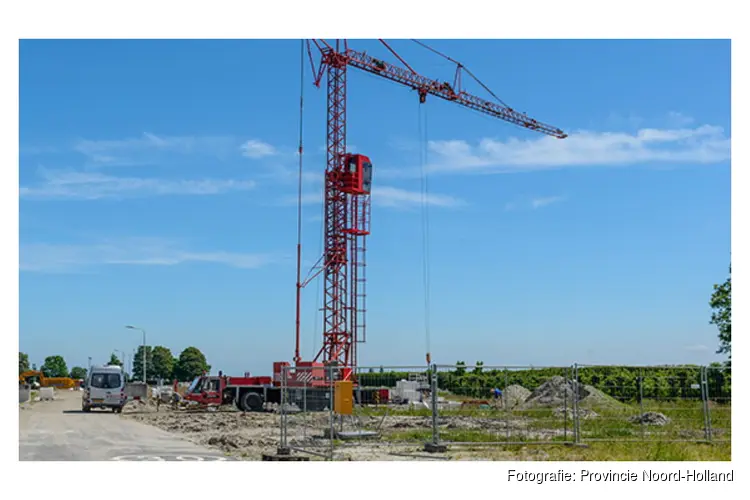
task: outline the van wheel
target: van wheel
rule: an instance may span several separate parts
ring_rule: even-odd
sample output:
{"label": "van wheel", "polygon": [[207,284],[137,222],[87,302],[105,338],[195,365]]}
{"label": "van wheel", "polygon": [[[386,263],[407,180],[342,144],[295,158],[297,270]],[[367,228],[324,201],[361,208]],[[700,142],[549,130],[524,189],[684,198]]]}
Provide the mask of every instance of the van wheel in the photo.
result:
{"label": "van wheel", "polygon": [[261,396],[254,392],[248,392],[242,397],[241,402],[242,410],[247,412],[252,411],[260,411],[263,405]]}

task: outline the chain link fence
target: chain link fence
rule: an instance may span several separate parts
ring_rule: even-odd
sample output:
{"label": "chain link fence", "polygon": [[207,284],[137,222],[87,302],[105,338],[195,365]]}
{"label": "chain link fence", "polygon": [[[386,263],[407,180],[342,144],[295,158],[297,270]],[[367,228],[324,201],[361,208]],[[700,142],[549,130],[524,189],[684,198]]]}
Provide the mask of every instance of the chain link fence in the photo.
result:
{"label": "chain link fence", "polygon": [[[448,447],[529,444],[581,444],[599,442],[718,442],[731,440],[731,371],[724,367],[672,366],[646,367],[575,365],[565,367],[469,366],[461,364],[403,367],[360,367],[355,374],[331,366],[286,367],[281,371],[280,450],[295,451],[324,460],[390,460],[399,455],[410,456],[427,451],[442,451]],[[348,379],[352,385],[340,384]]]}

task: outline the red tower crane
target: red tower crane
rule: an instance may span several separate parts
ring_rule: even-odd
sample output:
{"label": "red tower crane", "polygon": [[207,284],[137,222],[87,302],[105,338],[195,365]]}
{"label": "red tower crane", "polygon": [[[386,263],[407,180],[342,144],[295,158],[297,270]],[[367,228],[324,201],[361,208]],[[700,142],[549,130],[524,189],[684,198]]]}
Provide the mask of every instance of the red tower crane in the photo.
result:
{"label": "red tower crane", "polygon": [[[313,72],[315,86],[319,88],[325,74],[327,78],[327,160],[325,176],[324,252],[305,281],[300,280],[298,247],[296,342],[294,361],[296,366],[335,366],[341,370],[339,376],[348,380],[357,364],[357,344],[365,340],[365,241],[370,232],[370,192],[372,177],[372,163],[367,156],[346,152],[346,119],[347,69],[353,67],[403,85],[417,91],[421,104],[430,95],[455,103],[530,130],[561,139],[568,136],[562,130],[538,121],[507,106],[463,65],[418,41],[413,41],[454,63],[456,67],[453,83],[428,78],[419,74],[383,40],[379,40],[404,66],[395,65],[349,48],[347,41],[336,40],[333,44],[321,39],[306,40],[306,46]],[[300,294],[302,289],[322,272],[324,276],[324,343],[313,362],[302,362],[300,355]],[[496,102],[468,93],[462,86],[463,72],[474,79],[494,98]],[[312,46],[320,52],[320,62],[316,70]]]}

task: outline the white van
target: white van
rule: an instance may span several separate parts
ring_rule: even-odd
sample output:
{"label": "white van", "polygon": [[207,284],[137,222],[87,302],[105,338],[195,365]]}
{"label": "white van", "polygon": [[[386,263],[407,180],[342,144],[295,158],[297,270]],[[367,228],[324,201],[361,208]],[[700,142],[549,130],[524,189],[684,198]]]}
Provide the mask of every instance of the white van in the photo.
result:
{"label": "white van", "polygon": [[125,390],[125,377],[121,366],[115,365],[107,365],[105,366],[93,366],[87,376],[84,390],[82,396],[82,410],[87,413],[93,408],[110,408],[115,412],[121,412],[123,407],[127,401]]}

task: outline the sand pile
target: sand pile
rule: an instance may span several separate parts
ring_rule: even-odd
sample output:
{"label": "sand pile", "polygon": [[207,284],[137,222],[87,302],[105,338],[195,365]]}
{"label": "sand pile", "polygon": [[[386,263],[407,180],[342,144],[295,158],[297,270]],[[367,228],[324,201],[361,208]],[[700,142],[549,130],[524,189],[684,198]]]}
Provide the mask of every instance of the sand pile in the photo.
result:
{"label": "sand pile", "polygon": [[619,407],[624,406],[622,403],[598,389],[589,385],[583,385],[581,393],[581,398],[579,401],[579,412],[580,410],[580,406],[597,407]]}
{"label": "sand pile", "polygon": [[530,394],[521,407],[525,409],[540,407],[572,407],[576,396],[581,414],[584,406],[588,408],[607,406],[619,406],[623,404],[590,385],[583,385],[572,380],[559,376],[553,376]]}

